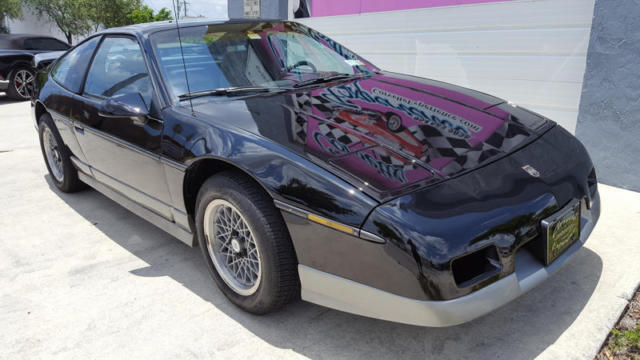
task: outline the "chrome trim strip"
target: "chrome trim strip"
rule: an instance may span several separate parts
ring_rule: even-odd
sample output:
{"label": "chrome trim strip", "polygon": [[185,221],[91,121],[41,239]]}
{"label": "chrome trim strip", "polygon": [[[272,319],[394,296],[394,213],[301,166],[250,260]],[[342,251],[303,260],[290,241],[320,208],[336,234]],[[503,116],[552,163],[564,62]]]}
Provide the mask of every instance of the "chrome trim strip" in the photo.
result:
{"label": "chrome trim strip", "polygon": [[[349,235],[355,236],[363,240],[383,244],[387,242],[384,239],[376,235],[366,231],[358,229],[358,228],[335,221],[328,219],[326,220],[345,227],[350,228],[353,232]],[[308,216],[311,215],[324,219],[326,219],[325,217],[318,215],[312,213],[289,204],[278,200],[273,200],[276,207],[282,210],[292,214],[303,218],[308,220]],[[320,225],[327,226],[322,224]],[[330,228],[332,227],[326,226]]]}
{"label": "chrome trim strip", "polygon": [[78,173],[79,178],[84,182],[112,200],[116,202],[133,213],[144,219],[190,246],[194,246],[194,234],[171,222],[131,200],[126,196],[94,179],[94,178],[83,173]]}
{"label": "chrome trim strip", "polygon": [[309,213],[309,212],[306,211],[278,200],[274,200],[274,203],[276,207],[280,209],[288,212],[294,215],[305,218],[306,219]]}
{"label": "chrome trim strip", "polygon": [[378,243],[382,243],[382,244],[386,243],[386,240],[379,236],[364,230],[360,230],[359,233],[359,237],[362,239],[373,242]]}

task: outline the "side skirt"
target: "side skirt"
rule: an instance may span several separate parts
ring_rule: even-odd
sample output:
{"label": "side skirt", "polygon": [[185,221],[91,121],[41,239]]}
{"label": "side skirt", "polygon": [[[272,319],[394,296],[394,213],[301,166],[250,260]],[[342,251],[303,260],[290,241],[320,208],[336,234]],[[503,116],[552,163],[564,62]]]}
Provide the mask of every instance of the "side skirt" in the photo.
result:
{"label": "side skirt", "polygon": [[78,173],[79,179],[112,200],[116,202],[130,211],[168,233],[188,245],[192,247],[194,246],[194,234],[180,227],[174,223],[169,221],[135,202],[113,189],[96,180],[92,177],[80,171]]}

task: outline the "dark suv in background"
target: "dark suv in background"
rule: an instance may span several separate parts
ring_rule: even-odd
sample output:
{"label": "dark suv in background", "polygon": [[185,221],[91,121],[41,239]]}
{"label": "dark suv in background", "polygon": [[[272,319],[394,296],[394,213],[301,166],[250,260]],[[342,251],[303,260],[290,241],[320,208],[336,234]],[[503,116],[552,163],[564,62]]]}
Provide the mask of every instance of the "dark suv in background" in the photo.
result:
{"label": "dark suv in background", "polygon": [[32,65],[34,55],[45,52],[60,51],[67,51],[70,47],[67,43],[52,37],[34,35],[16,34],[0,34],[0,92],[5,92],[11,98],[18,100],[25,100],[30,98],[32,93],[32,88],[31,84],[34,78],[35,71]]}

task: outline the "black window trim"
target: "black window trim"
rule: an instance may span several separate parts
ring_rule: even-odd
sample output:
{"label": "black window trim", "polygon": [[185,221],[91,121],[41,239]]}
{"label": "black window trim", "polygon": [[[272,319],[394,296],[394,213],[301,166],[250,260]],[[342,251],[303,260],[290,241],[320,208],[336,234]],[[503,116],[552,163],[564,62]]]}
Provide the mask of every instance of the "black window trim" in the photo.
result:
{"label": "black window trim", "polygon": [[106,35],[100,39],[93,52],[89,61],[82,80],[81,85],[77,94],[84,97],[85,96],[85,92],[84,91],[88,74],[93,64],[95,57],[103,42],[106,37]]}
{"label": "black window trim", "polygon": [[[84,82],[86,79],[86,75],[97,49],[101,43],[103,39],[99,39],[97,44],[92,53],[89,65],[87,67],[83,76],[83,80],[81,84],[80,89],[78,92],[70,90],[60,82],[56,78],[53,74],[50,74],[51,78],[58,85],[64,89],[74,94],[81,94],[80,90],[83,90],[84,86]],[[65,54],[54,61],[50,67],[51,70],[53,70],[57,64],[70,54],[70,53],[83,44],[97,37],[102,37],[102,34],[98,34],[87,38],[73,47],[69,48]]]}
{"label": "black window trim", "polygon": [[148,74],[151,81],[152,91],[152,97],[151,102],[149,105],[149,110],[151,111],[153,107],[152,105],[155,101],[157,107],[160,109],[164,109],[165,102],[159,94],[155,79],[150,70],[152,66],[150,63],[144,47],[136,35],[126,33],[108,33],[102,34],[102,38],[97,45],[92,55],[84,75],[80,90],[77,94],[82,97],[104,100],[104,98],[91,94],[85,93],[85,87],[89,71],[93,65],[96,55],[102,44],[106,38],[129,38],[134,40],[138,44]]}

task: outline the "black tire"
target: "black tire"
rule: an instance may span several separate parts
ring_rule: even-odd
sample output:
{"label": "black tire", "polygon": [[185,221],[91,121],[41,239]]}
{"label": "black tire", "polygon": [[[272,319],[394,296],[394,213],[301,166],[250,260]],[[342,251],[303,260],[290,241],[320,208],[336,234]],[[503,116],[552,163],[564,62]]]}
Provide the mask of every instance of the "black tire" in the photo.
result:
{"label": "black tire", "polygon": [[[198,194],[196,204],[196,227],[198,242],[208,268],[217,285],[230,301],[247,312],[258,314],[265,314],[276,310],[300,296],[300,284],[297,271],[297,258],[284,221],[280,213],[275,207],[272,200],[266,192],[245,175],[236,171],[225,171],[209,178],[202,186]],[[229,286],[217,271],[209,251],[204,224],[205,212],[210,203],[218,199],[224,200],[237,209],[249,227],[260,254],[260,277],[255,292],[249,295],[241,295]]]}
{"label": "black tire", "polygon": [[[69,150],[65,146],[51,117],[49,114],[44,114],[40,117],[39,126],[39,133],[40,145],[46,167],[50,175],[52,181],[57,188],[66,193],[76,192],[85,188],[85,184],[79,180],[77,171],[71,162]],[[60,160],[62,177],[60,178],[54,174],[48,159],[45,147],[49,145],[44,140],[46,130],[50,132],[57,146],[57,154]]]}
{"label": "black tire", "polygon": [[[34,70],[28,67],[23,67],[16,68],[12,71],[9,77],[9,85],[7,91],[7,96],[13,99],[22,101],[29,100],[33,91],[33,79],[35,78],[35,74]],[[23,75],[26,74],[32,79],[29,83],[24,85],[26,88],[22,89],[18,88],[17,83],[22,83]],[[20,77],[19,81],[15,81],[17,77]]]}
{"label": "black tire", "polygon": [[391,131],[395,133],[396,133],[400,132],[404,130],[404,126],[402,124],[402,118],[398,115],[392,112],[390,112],[385,114],[385,120],[387,128]]}

